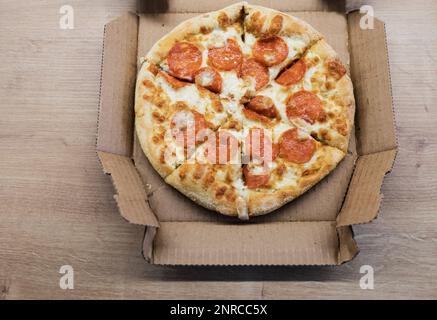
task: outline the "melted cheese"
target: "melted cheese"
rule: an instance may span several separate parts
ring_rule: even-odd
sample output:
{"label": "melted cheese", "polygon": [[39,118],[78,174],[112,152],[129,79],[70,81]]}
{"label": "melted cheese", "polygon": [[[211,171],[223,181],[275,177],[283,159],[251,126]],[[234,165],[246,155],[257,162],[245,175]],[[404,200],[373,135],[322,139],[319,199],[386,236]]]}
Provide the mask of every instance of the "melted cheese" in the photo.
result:
{"label": "melted cheese", "polygon": [[297,170],[294,167],[290,166],[286,166],[286,169],[284,173],[281,177],[274,180],[274,182],[275,182],[273,187],[276,189],[282,189],[286,188],[295,187],[297,186],[297,182],[299,178]]}
{"label": "melted cheese", "polygon": [[230,71],[220,71],[222,78],[222,91],[220,95],[221,97],[226,98],[228,97],[238,102],[245,94],[246,90],[246,84],[243,79],[239,78],[235,69]]}
{"label": "melted cheese", "polygon": [[213,102],[209,97],[200,95],[199,91],[195,85],[190,84],[181,88],[175,89],[162,77],[158,76],[156,79],[157,83],[162,87],[167,94],[172,104],[181,101],[187,104],[187,106],[191,108],[204,115],[206,119],[212,123],[217,126],[223,123],[226,117],[226,113],[222,112],[218,112],[214,109]]}

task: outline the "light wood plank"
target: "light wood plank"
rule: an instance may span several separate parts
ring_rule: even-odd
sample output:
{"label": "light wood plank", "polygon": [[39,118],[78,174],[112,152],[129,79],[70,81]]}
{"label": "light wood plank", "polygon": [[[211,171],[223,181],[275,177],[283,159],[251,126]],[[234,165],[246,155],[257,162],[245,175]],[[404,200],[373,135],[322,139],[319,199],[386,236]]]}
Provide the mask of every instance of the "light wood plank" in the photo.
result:
{"label": "light wood plank", "polygon": [[[437,298],[437,198],[437,107],[437,87],[435,79],[437,72],[437,4],[432,1],[348,1],[349,9],[364,3],[374,5],[375,15],[386,22],[394,99],[398,132],[399,152],[392,172],[385,180],[383,187],[384,198],[379,218],[373,223],[356,227],[354,232],[362,253],[353,261],[340,267],[246,268],[173,268],[146,265],[140,253],[144,228],[129,224],[118,215],[109,178],[103,175],[95,153],[95,139],[103,25],[109,20],[127,11],[135,11],[136,1],[73,1],[76,29],[63,31],[58,28],[59,2],[46,0],[37,2],[3,0],[0,6],[0,214],[0,299],[31,298],[356,298]],[[75,271],[75,290],[59,290],[59,267],[70,263]],[[361,290],[359,286],[360,268],[364,263],[375,267],[375,290]]]}

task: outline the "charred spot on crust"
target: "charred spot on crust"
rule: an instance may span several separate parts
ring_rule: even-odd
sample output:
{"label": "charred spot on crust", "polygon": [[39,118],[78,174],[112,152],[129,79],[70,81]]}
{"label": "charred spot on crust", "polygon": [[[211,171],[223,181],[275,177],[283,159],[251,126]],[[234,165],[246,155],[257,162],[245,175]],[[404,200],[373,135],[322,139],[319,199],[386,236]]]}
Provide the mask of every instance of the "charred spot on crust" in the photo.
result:
{"label": "charred spot on crust", "polygon": [[154,103],[156,107],[160,108],[164,108],[164,107],[168,106],[169,103],[165,95],[161,92],[158,92],[154,94],[153,99],[153,103]]}
{"label": "charred spot on crust", "polygon": [[183,180],[185,179],[187,174],[188,168],[189,167],[183,166],[180,168],[179,175],[180,179]]}
{"label": "charred spot on crust", "polygon": [[230,176],[229,172],[226,173],[225,182],[231,184],[233,181],[232,177]]}
{"label": "charred spot on crust", "polygon": [[262,16],[261,12],[257,11],[251,16],[250,16],[248,25],[247,26],[247,32],[254,34],[256,36],[258,36],[262,34],[262,29],[265,21],[265,17]]}
{"label": "charred spot on crust", "polygon": [[236,195],[233,189],[229,189],[225,194],[225,196],[226,200],[232,203],[236,201]]}
{"label": "charred spot on crust", "polygon": [[202,179],[200,178],[202,177],[204,172],[203,168],[205,167],[201,166],[203,165],[197,164],[196,163],[195,168],[193,175],[193,178],[196,180]]}
{"label": "charred spot on crust", "polygon": [[328,74],[336,80],[338,80],[346,74],[346,70],[342,63],[337,59],[332,59],[326,62],[326,66],[328,71]]}
{"label": "charred spot on crust", "polygon": [[141,97],[145,100],[148,101],[152,101],[153,99],[153,95],[147,94],[145,94]]}
{"label": "charred spot on crust", "polygon": [[159,160],[161,164],[165,164],[165,149],[164,147],[161,151],[160,155],[160,159]]}
{"label": "charred spot on crust", "polygon": [[320,169],[321,168],[311,168],[313,169],[308,169],[304,171],[303,170],[302,176],[308,176],[316,174]]}
{"label": "charred spot on crust", "polygon": [[205,188],[209,187],[213,182],[214,184],[215,179],[215,175],[214,172],[211,171],[207,173],[203,181],[203,185]]}
{"label": "charred spot on crust", "polygon": [[158,144],[160,142],[160,138],[159,135],[155,135],[152,137],[152,141],[156,144]]}
{"label": "charred spot on crust", "polygon": [[143,85],[148,88],[154,88],[154,85],[152,81],[146,79],[142,81]]}
{"label": "charred spot on crust", "polygon": [[231,19],[229,18],[225,12],[221,12],[218,16],[218,18],[217,18],[219,26],[223,29],[226,29],[230,24],[231,26]]}
{"label": "charred spot on crust", "polygon": [[152,64],[151,63],[147,69],[149,71],[155,76],[157,75],[157,74],[160,70],[156,65]]}
{"label": "charred spot on crust", "polygon": [[322,140],[329,141],[330,139],[329,131],[326,129],[321,129],[320,132],[320,136]]}
{"label": "charred spot on crust", "polygon": [[207,34],[211,33],[213,29],[209,27],[203,26],[202,27],[201,25],[200,30],[201,33],[206,35]]}
{"label": "charred spot on crust", "polygon": [[348,131],[347,129],[347,125],[345,121],[341,119],[336,119],[335,124],[335,128],[341,135],[346,136],[347,136]]}
{"label": "charred spot on crust", "polygon": [[271,21],[267,34],[271,36],[274,35],[278,34],[281,31],[283,23],[283,17],[280,15],[276,15]]}
{"label": "charred spot on crust", "polygon": [[165,121],[165,116],[156,111],[153,111],[152,115],[154,119],[161,123]]}
{"label": "charred spot on crust", "polygon": [[279,164],[275,171],[278,176],[281,177],[283,176],[286,170],[286,166],[282,163],[280,164]]}
{"label": "charred spot on crust", "polygon": [[219,187],[216,191],[215,195],[217,198],[221,198],[224,194],[225,195],[226,190],[227,192],[227,188],[226,186],[223,186]]}
{"label": "charred spot on crust", "polygon": [[327,90],[330,90],[335,89],[336,83],[328,80],[325,85]]}

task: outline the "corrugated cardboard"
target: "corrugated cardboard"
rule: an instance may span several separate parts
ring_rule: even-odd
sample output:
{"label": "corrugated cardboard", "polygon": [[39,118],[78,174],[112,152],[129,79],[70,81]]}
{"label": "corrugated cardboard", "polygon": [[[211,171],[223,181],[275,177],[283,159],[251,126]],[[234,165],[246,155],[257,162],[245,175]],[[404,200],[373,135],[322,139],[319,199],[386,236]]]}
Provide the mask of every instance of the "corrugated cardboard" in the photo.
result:
{"label": "corrugated cardboard", "polygon": [[140,7],[146,13],[125,15],[109,23],[105,29],[97,151],[105,173],[111,175],[116,192],[115,196],[121,215],[130,222],[147,226],[142,249],[144,256],[149,263],[172,265],[336,265],[351,260],[359,251],[353,238],[352,225],[369,222],[376,217],[381,200],[380,189],[385,174],[391,169],[396,153],[396,145],[384,24],[376,20],[374,30],[360,30],[358,22],[361,16],[357,11],[344,15],[344,1],[328,2],[320,0],[286,2],[282,1],[252,1],[287,12],[302,18],[324,33],[328,41],[339,54],[344,63],[349,64],[357,101],[356,136],[352,135],[348,154],[335,171],[300,198],[270,214],[244,222],[217,214],[199,206],[165,183],[150,165],[140,148],[133,129],[133,107],[134,85],[138,61],[158,39],[179,23],[199,13],[218,9],[235,1],[224,1],[217,3],[175,0],[170,2],[147,2]]}

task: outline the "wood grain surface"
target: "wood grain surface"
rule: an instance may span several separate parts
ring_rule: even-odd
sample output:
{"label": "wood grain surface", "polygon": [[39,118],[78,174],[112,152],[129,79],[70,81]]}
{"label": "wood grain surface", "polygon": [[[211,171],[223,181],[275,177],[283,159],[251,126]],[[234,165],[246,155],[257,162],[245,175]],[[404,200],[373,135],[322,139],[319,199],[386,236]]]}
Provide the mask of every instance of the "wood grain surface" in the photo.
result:
{"label": "wood grain surface", "polygon": [[[128,224],[118,214],[109,177],[103,176],[95,151],[95,142],[103,27],[106,22],[127,11],[135,11],[138,4],[134,1],[105,0],[93,1],[76,0],[71,2],[75,15],[74,30],[59,29],[59,8],[65,1],[32,1],[0,0],[0,299],[39,298],[172,298],[286,299],[297,298],[437,298],[437,81],[437,3],[433,1],[365,1],[374,6],[375,15],[386,22],[399,151],[392,173],[386,177],[383,187],[384,198],[378,219],[372,223],[354,228],[361,253],[350,263],[337,267],[164,267],[147,265],[140,254],[143,227]],[[59,286],[59,270],[62,265],[71,265],[75,272],[75,290],[62,290]],[[371,265],[375,271],[375,290],[361,290],[359,283],[361,265]],[[350,1],[347,8],[359,7],[364,1]]]}

